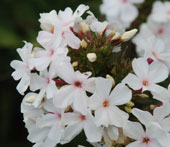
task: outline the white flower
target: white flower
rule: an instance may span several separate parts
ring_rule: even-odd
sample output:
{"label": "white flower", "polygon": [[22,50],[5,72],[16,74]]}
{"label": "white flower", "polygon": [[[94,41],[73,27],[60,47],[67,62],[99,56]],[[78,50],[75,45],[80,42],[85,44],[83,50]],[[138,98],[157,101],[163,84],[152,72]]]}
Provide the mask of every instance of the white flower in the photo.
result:
{"label": "white flower", "polygon": [[65,67],[61,68],[60,69],[57,73],[59,77],[63,79],[63,80],[70,85],[67,86],[62,88],[57,91],[56,92],[54,98],[54,105],[58,108],[65,108],[70,105],[73,104],[73,109],[82,113],[83,114],[87,114],[88,96],[87,98],[86,91],[91,93],[94,92],[95,87],[94,78],[90,78],[88,79],[89,76],[82,74],[79,71],[75,72],[71,64],[67,64],[69,65],[65,65]]}
{"label": "white flower", "polygon": [[89,53],[88,52],[87,57],[90,62],[95,62],[97,58],[96,54],[94,53]]}
{"label": "white flower", "polygon": [[53,104],[52,101],[53,100],[47,100],[46,104],[44,106],[45,111],[46,109],[46,114],[36,120],[36,124],[38,128],[42,129],[47,128],[49,129],[49,132],[45,134],[46,136],[46,140],[45,138],[43,147],[54,147],[59,143],[60,143],[62,136],[63,138],[64,132],[64,126],[62,125],[62,121],[64,114],[64,109],[56,109]]}
{"label": "white flower", "polygon": [[137,141],[131,143],[126,146],[127,147],[163,147],[160,143],[159,141],[164,137],[164,133],[161,132],[159,128],[156,124],[153,124],[146,128],[146,130],[145,132],[141,124],[140,123],[127,121],[126,125],[124,127],[124,131],[125,135],[126,135],[131,138]]}
{"label": "white flower", "polygon": [[[142,87],[142,91],[144,91],[148,90],[152,92],[159,91],[163,89],[161,86],[157,85],[157,83],[159,83],[163,81],[168,77],[168,72],[169,74],[168,68],[164,65],[160,63],[154,62],[149,65],[147,61],[143,58],[137,58],[132,61],[132,64],[133,70],[136,75],[130,73],[126,76],[122,82],[128,84],[132,89],[137,90],[141,89]],[[161,69],[161,73],[160,71]]]}
{"label": "white flower", "polygon": [[33,68],[33,66],[30,62],[32,50],[33,45],[30,43],[24,42],[25,44],[23,48],[18,48],[17,51],[20,56],[22,60],[22,61],[15,60],[10,63],[10,66],[16,70],[12,73],[13,78],[16,80],[20,80],[19,84],[18,84],[16,89],[17,89],[19,93],[23,95],[24,93],[27,89],[30,83],[30,73]]}
{"label": "white flower", "polygon": [[152,37],[144,38],[138,38],[138,39],[136,43],[138,48],[139,48],[144,51],[144,58],[148,59],[149,58],[155,61],[157,61],[161,63],[164,63],[169,69],[170,67],[170,53],[167,48],[166,50],[165,44],[162,40],[157,38],[153,36]]}
{"label": "white flower", "polygon": [[[85,11],[89,9],[89,7],[84,5],[79,5],[79,6],[73,14],[73,11],[69,7],[67,8],[63,11],[59,11],[58,15],[53,12],[52,11],[49,15],[55,20],[51,22],[50,22],[51,20],[46,19],[47,14],[41,15],[42,17],[40,20],[40,22],[44,22],[40,25],[46,27],[44,28],[48,28],[50,24],[52,26],[54,27],[49,30],[52,30],[52,34],[51,32],[44,31],[40,31],[38,36],[37,38],[38,42],[42,45],[46,45],[50,43],[55,44],[57,43],[58,44],[68,45],[74,49],[78,49],[80,46],[80,39],[74,35],[74,34],[70,29],[71,27],[72,29],[75,23],[75,20],[81,17]],[[55,22],[55,26],[54,24],[53,22]]]}
{"label": "white flower", "polygon": [[140,122],[144,124],[145,126],[149,126],[151,122],[157,123],[159,124],[161,128],[167,132],[170,132],[170,125],[169,127],[170,122],[170,118],[168,117],[167,117],[170,113],[170,106],[169,104],[165,104],[162,106],[158,107],[154,109],[153,114],[153,115],[147,111],[143,111],[139,109],[136,108],[132,109],[132,114],[136,116]]}
{"label": "white flower", "polygon": [[51,47],[45,48],[45,50],[41,48],[35,48],[34,51],[34,57],[30,62],[35,66],[36,70],[41,71],[45,70],[50,65],[54,63],[59,64],[60,64],[66,61],[69,62],[70,60],[70,59],[67,55],[68,49],[64,47],[60,47],[56,46],[55,48]]}
{"label": "white flower", "polygon": [[101,138],[102,136],[100,128],[97,128],[94,122],[94,117],[89,113],[86,114],[88,115],[83,115],[79,113],[67,113],[64,115],[63,122],[66,126],[67,125],[64,136],[62,144],[64,143],[68,143],[69,142],[75,137],[84,129],[84,131],[88,141],[93,143],[101,141]]}
{"label": "white flower", "polygon": [[27,139],[33,143],[36,143],[35,146],[39,144],[46,138],[46,134],[48,133],[49,129],[47,128],[41,128],[37,127],[36,122],[37,119],[43,116],[45,111],[43,109],[39,108],[35,108],[32,104],[33,103],[29,103],[25,100],[29,97],[33,95],[35,95],[35,93],[28,93],[24,98],[21,104],[21,111],[23,114],[24,118],[25,126],[27,129],[29,134],[27,138]]}
{"label": "white flower", "polygon": [[46,97],[48,99],[52,98],[54,94],[57,89],[56,84],[55,86],[55,81],[52,80],[56,77],[50,67],[49,73],[47,70],[46,70],[42,72],[41,71],[39,76],[37,73],[32,73],[32,76],[30,85],[30,89],[33,91],[40,90],[40,91],[35,100],[33,104],[36,107],[38,107],[41,103],[44,97]]}
{"label": "white flower", "polygon": [[122,127],[125,122],[128,118],[128,114],[118,108],[117,106],[122,105],[130,101],[132,94],[130,90],[126,86],[122,84],[118,84],[113,90],[110,94],[110,92],[112,87],[112,80],[108,79],[101,78],[97,78],[96,81],[96,90],[94,94],[90,97],[89,106],[91,110],[95,110],[95,114],[96,124],[98,126],[104,125],[104,126],[108,127],[108,125],[113,125],[117,127]]}
{"label": "white flower", "polygon": [[151,19],[150,20],[150,16],[147,22],[147,23],[142,24],[140,28],[140,32],[134,37],[133,41],[137,46],[137,51],[140,56],[143,56],[144,54],[143,48],[142,50],[141,47],[144,46],[144,44],[142,45],[140,44],[140,40],[146,40],[146,38],[156,37],[157,38],[163,41],[165,45],[166,46],[164,47],[169,49],[170,40],[169,36],[170,32],[170,23],[157,23]]}
{"label": "white flower", "polygon": [[118,21],[127,27],[129,27],[130,23],[135,20],[135,19],[138,15],[138,11],[134,4],[138,4],[143,2],[145,0],[103,0],[103,3],[100,8],[101,12],[106,15],[108,21]]}
{"label": "white flower", "polygon": [[164,147],[169,147],[170,145],[169,138],[170,140],[170,133],[169,135],[170,129],[170,125],[169,127],[170,122],[170,118],[168,117],[167,117],[170,113],[170,105],[163,104],[165,105],[162,106],[154,109],[153,114],[154,115],[150,115],[152,114],[146,111],[143,111],[139,109],[135,108],[132,111],[133,115],[135,115],[141,123],[142,123],[147,127],[149,127],[150,124],[153,123],[157,124],[160,128],[161,129],[163,130],[164,134],[164,139],[160,141],[162,145],[163,143],[164,145]]}
{"label": "white flower", "polygon": [[161,23],[165,23],[170,21],[170,2],[167,2],[169,1],[162,3],[164,2],[158,1],[156,1],[153,5],[152,13],[151,14],[151,18],[155,21]]}

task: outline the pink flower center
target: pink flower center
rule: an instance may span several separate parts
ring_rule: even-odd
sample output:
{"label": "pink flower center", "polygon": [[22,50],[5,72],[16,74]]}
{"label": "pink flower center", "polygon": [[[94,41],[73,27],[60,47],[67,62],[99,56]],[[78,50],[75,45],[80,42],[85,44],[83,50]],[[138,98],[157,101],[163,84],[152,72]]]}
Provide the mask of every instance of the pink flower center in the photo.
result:
{"label": "pink flower center", "polygon": [[157,54],[153,51],[152,52],[153,56],[156,58],[158,58]]}
{"label": "pink flower center", "polygon": [[108,100],[105,100],[103,103],[103,107],[105,108],[109,107],[110,104]]}
{"label": "pink flower center", "polygon": [[149,137],[144,137],[142,141],[143,144],[149,144],[151,140],[150,139]]}
{"label": "pink flower center", "polygon": [[86,116],[84,115],[80,115],[80,117],[81,121],[85,121],[86,120]]}
{"label": "pink flower center", "polygon": [[61,120],[62,115],[59,113],[57,113],[57,119],[60,120]]}
{"label": "pink flower center", "polygon": [[82,83],[80,81],[76,81],[75,83],[74,81],[74,86],[78,88],[82,88]]}
{"label": "pink flower center", "polygon": [[164,33],[164,29],[163,28],[159,28],[157,32],[158,35],[162,35]]}
{"label": "pink flower center", "polygon": [[49,56],[52,56],[54,54],[54,50],[53,49],[49,51]]}
{"label": "pink flower center", "polygon": [[143,82],[142,82],[144,86],[149,86],[149,82],[147,80],[143,80]]}
{"label": "pink flower center", "polygon": [[148,64],[150,64],[154,61],[153,60],[152,58],[148,58],[147,60]]}
{"label": "pink flower center", "polygon": [[54,33],[54,27],[52,27],[50,31],[53,35]]}

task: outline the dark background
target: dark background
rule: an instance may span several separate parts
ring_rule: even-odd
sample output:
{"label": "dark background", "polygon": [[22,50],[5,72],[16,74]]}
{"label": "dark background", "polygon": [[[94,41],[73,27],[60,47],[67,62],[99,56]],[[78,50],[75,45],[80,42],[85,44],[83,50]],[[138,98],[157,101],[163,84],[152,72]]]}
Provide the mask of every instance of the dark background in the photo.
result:
{"label": "dark background", "polygon": [[[58,11],[59,9],[63,10],[67,7],[71,7],[74,11],[78,5],[82,3],[90,6],[90,10],[94,13],[99,20],[102,20],[103,18],[99,12],[99,6],[102,0],[0,0],[0,147],[30,147],[33,145],[26,140],[27,135],[27,131],[24,126],[22,114],[20,112],[20,104],[22,100],[22,96],[16,91],[16,86],[18,82],[14,81],[11,76],[10,76],[13,70],[10,66],[10,62],[15,59],[20,59],[15,49],[21,47],[25,44],[21,41],[25,40],[32,43],[36,46],[36,39],[38,32],[40,29],[38,20],[39,18],[39,13],[45,12],[49,12],[54,9]],[[66,146],[76,146],[74,143]],[[81,142],[82,138],[76,138],[79,139],[78,143]],[[148,6],[146,10],[151,9],[151,6]],[[145,0],[152,2],[156,0]],[[149,13],[149,11],[146,12]]]}

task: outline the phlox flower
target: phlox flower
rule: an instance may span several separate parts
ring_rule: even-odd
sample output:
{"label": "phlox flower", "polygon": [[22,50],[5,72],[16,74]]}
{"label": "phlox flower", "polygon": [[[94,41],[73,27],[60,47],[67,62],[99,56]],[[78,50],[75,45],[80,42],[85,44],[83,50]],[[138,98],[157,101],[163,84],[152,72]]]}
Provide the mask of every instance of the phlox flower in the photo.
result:
{"label": "phlox flower", "polygon": [[37,119],[42,117],[44,115],[45,111],[41,108],[35,108],[32,104],[32,102],[26,102],[28,101],[27,99],[31,96],[35,95],[35,93],[28,93],[23,99],[23,100],[21,104],[21,113],[23,113],[24,120],[25,124],[25,126],[27,129],[29,134],[27,138],[30,142],[35,143],[34,147],[35,146],[40,147],[41,142],[46,138],[46,134],[49,132],[49,128],[40,128],[36,125],[36,121]]}
{"label": "phlox flower", "polygon": [[161,129],[157,128],[157,125],[153,124],[152,123],[149,127],[148,126],[144,132],[144,130],[141,124],[136,122],[127,121],[126,124],[123,129],[124,129],[124,131],[125,135],[126,135],[131,138],[135,140],[137,140],[127,145],[126,147],[163,147],[160,143],[160,138],[161,138],[165,135],[159,130]]}
{"label": "phlox flower", "polygon": [[112,80],[108,79],[101,78],[97,78],[96,81],[96,89],[94,94],[90,97],[89,104],[90,109],[95,111],[95,115],[96,125],[99,126],[103,125],[104,126],[108,127],[109,125],[113,125],[117,127],[122,127],[125,122],[126,122],[128,118],[128,114],[118,108],[117,106],[122,105],[128,102],[129,102],[132,97],[132,94],[130,89],[128,88],[123,84],[118,84],[111,92],[112,84]]}
{"label": "phlox flower", "polygon": [[85,115],[87,112],[88,98],[86,94],[86,92],[94,93],[95,85],[94,78],[89,78],[89,75],[87,75],[83,74],[78,71],[74,72],[74,70],[71,64],[67,64],[69,65],[65,65],[65,67],[60,68],[60,69],[57,73],[59,77],[65,81],[69,85],[61,88],[57,91],[56,92],[54,96],[54,105],[58,108],[65,108],[70,105],[72,105],[74,110],[78,111]]}
{"label": "phlox flower", "polygon": [[160,39],[159,39],[154,36],[146,38],[138,38],[136,41],[136,43],[137,47],[144,51],[144,58],[148,59],[149,58],[155,61],[157,61],[164,64],[168,67],[170,68],[170,53],[166,47],[165,48],[165,43]]}
{"label": "phlox flower", "polygon": [[169,40],[170,28],[170,23],[158,23],[154,21],[149,17],[147,23],[142,24],[140,27],[140,32],[135,36],[133,40],[132,40],[135,45],[136,43],[137,49],[137,51],[140,56],[143,56],[144,54],[143,48],[142,50],[140,47],[142,45],[138,45],[140,44],[139,41],[142,40],[146,40],[146,38],[156,37],[157,38],[163,41],[165,45],[166,46],[164,47],[169,49],[169,45],[170,39]]}
{"label": "phlox flower", "polygon": [[55,86],[55,81],[53,80],[56,76],[53,71],[51,67],[48,72],[47,70],[46,70],[42,72],[41,71],[39,76],[37,73],[32,73],[32,75],[30,76],[32,76],[30,85],[30,89],[33,91],[40,90],[40,91],[35,100],[33,104],[36,107],[38,107],[41,103],[44,97],[47,97],[45,98],[49,99],[53,97],[53,95],[57,89],[56,84]]}
{"label": "phlox flower", "polygon": [[105,14],[108,21],[118,21],[124,25],[124,26],[129,27],[131,22],[135,20],[135,19],[138,15],[138,11],[135,5],[135,4],[139,4],[145,1],[143,0],[103,0],[103,4],[100,7],[100,11],[101,9],[102,14]]}
{"label": "phlox flower", "polygon": [[69,60],[71,59],[67,56],[68,50],[67,48],[63,47],[55,46],[57,47],[50,46],[52,47],[48,47],[44,49],[40,48],[35,48],[34,51],[34,57],[30,62],[35,66],[36,70],[41,71],[46,70],[48,66],[54,63],[59,64],[60,64],[66,61],[67,62],[71,61]]}
{"label": "phlox flower", "polygon": [[[40,19],[41,25],[44,28],[48,28],[49,26],[52,28],[48,29],[45,30],[49,30],[48,31],[40,31],[38,36],[37,38],[38,42],[42,45],[49,45],[49,43],[56,44],[56,43],[59,44],[67,45],[73,48],[74,49],[78,49],[80,45],[80,39],[74,35],[70,28],[73,28],[74,25],[76,20],[77,19],[81,17],[85,11],[89,9],[89,7],[84,5],[79,5],[79,6],[73,14],[73,11],[69,7],[67,8],[63,11],[59,11],[58,16],[53,10],[51,13],[47,14],[42,14]],[[51,22],[51,19],[46,19],[49,14],[49,16],[55,20]],[[52,31],[48,32],[50,30]]]}
{"label": "phlox flower", "polygon": [[59,109],[55,108],[53,104],[51,99],[49,100],[47,100],[44,106],[45,111],[46,109],[46,114],[36,120],[36,124],[38,128],[43,129],[47,128],[49,129],[48,133],[45,134],[46,136],[45,140],[43,140],[43,146],[46,147],[54,147],[59,143],[60,143],[62,136],[63,138],[64,132],[64,124],[63,126],[62,121],[64,114],[64,109]]}
{"label": "phlox flower", "polygon": [[33,69],[33,66],[31,62],[30,61],[31,57],[32,59],[32,49],[33,45],[30,43],[24,42],[25,44],[23,48],[18,48],[17,51],[20,56],[22,60],[22,61],[15,60],[10,63],[10,66],[16,70],[12,73],[12,77],[16,80],[20,80],[20,81],[16,88],[17,89],[19,93],[23,95],[24,93],[27,89],[30,83],[31,70]]}
{"label": "phlox flower", "polygon": [[102,137],[101,129],[96,126],[95,124],[94,117],[88,111],[87,115],[83,115],[80,113],[76,112],[72,113],[74,112],[70,113],[66,113],[63,118],[63,123],[68,126],[66,127],[64,136],[62,144],[64,143],[68,143],[69,142],[75,137],[76,137],[83,129],[87,138],[87,141],[90,142],[94,143],[96,142],[100,142]]}
{"label": "phlox flower", "polygon": [[155,21],[161,23],[165,23],[170,21],[170,2],[167,2],[169,1],[162,3],[164,2],[158,1],[156,1],[153,5],[152,13],[151,14],[151,18]]}
{"label": "phlox flower", "polygon": [[150,113],[146,111],[143,111],[139,109],[135,108],[132,110],[132,114],[136,116],[141,123],[148,127],[151,123],[157,123],[157,124],[160,128],[161,129],[162,129],[165,134],[164,133],[164,138],[161,142],[161,144],[164,144],[164,147],[169,147],[170,145],[169,138],[170,140],[170,133],[169,135],[170,129],[170,125],[169,127],[170,122],[170,118],[168,117],[167,117],[170,113],[170,105],[168,104],[169,105],[164,104],[163,106],[155,108],[153,112],[153,115]]}
{"label": "phlox flower", "polygon": [[[135,74],[133,74],[129,73],[123,80],[122,82],[128,84],[132,89],[137,90],[141,89],[142,87],[142,91],[146,91],[147,90],[152,92],[161,91],[163,88],[160,86],[156,84],[159,83],[163,81],[167,78],[169,73],[168,68],[164,65],[160,63],[156,62],[154,62],[149,65],[147,61],[143,58],[137,58],[132,61],[132,64],[133,70]],[[160,71],[161,68],[161,73]]]}

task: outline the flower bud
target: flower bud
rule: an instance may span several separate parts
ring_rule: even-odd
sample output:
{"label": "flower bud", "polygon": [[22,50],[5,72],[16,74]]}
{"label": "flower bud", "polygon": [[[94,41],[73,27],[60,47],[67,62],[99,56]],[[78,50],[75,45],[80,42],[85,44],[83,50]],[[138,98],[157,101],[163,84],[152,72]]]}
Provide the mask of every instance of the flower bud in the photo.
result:
{"label": "flower bud", "polygon": [[139,97],[143,98],[147,98],[150,97],[146,94],[138,94]]}
{"label": "flower bud", "polygon": [[111,41],[112,39],[112,41],[117,40],[121,38],[121,35],[120,34],[116,34],[112,37]]}
{"label": "flower bud", "polygon": [[37,96],[37,94],[33,94],[35,95],[32,95],[26,98],[25,101],[27,103],[33,103],[35,100]]}
{"label": "flower bud", "polygon": [[74,67],[78,66],[78,62],[73,62],[72,65]]}
{"label": "flower bud", "polygon": [[111,79],[112,81],[112,86],[115,86],[115,81],[113,77],[108,74],[106,76],[107,79]]}
{"label": "flower bud", "polygon": [[121,37],[121,39],[124,43],[125,42],[129,40],[137,33],[137,29],[133,29],[133,30],[128,31],[124,33]]}
{"label": "flower bud", "polygon": [[132,106],[133,108],[134,104],[132,101],[128,101],[130,102],[126,103],[126,106],[131,108]]}
{"label": "flower bud", "polygon": [[126,112],[131,113],[132,111],[133,110],[129,107],[126,106],[124,107]]}
{"label": "flower bud", "polygon": [[80,27],[83,33],[85,33],[89,31],[90,31],[90,29],[87,23],[85,22],[80,22]]}
{"label": "flower bud", "polygon": [[87,57],[90,62],[95,62],[97,58],[96,54],[94,53],[89,53],[88,52]]}
{"label": "flower bud", "polygon": [[87,42],[83,39],[80,44],[80,45],[82,48],[86,48],[87,46]]}

